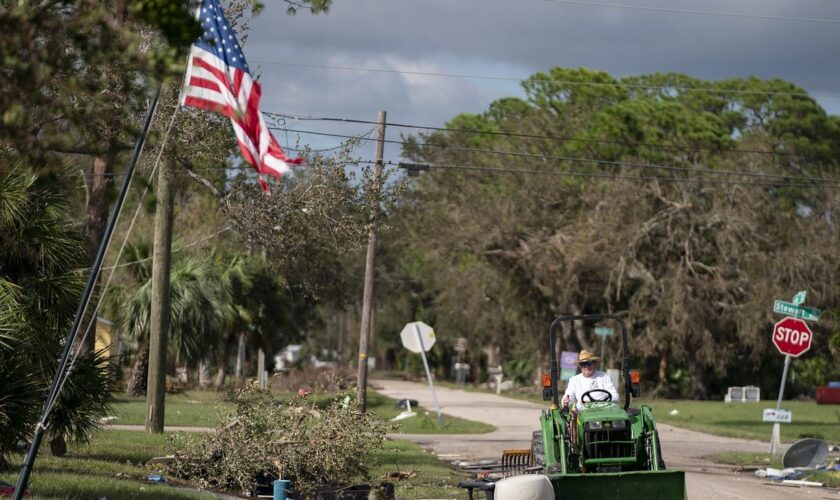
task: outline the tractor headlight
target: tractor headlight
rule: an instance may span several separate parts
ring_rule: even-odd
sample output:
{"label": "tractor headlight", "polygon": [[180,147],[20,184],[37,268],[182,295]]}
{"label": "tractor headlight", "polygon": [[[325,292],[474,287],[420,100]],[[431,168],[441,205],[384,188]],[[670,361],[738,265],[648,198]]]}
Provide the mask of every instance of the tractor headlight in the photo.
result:
{"label": "tractor headlight", "polygon": [[612,428],[615,429],[626,429],[627,425],[627,421],[625,420],[617,420],[612,422]]}
{"label": "tractor headlight", "polygon": [[598,421],[595,421],[587,423],[587,428],[590,430],[601,430],[603,427],[603,422]]}

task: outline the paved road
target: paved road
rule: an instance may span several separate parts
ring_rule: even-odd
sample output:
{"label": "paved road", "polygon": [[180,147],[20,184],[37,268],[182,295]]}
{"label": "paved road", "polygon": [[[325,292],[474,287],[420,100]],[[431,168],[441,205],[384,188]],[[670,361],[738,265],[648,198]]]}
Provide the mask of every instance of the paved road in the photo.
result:
{"label": "paved road", "polygon": [[[712,499],[752,500],[819,499],[840,500],[840,492],[834,489],[816,488],[794,488],[768,484],[750,473],[736,474],[730,467],[710,462],[702,457],[721,451],[743,451],[766,452],[768,444],[763,442],[721,437],[659,424],[660,437],[666,462],[669,468],[685,469],[689,500]],[[530,437],[543,406],[528,402],[489,394],[442,388],[436,388],[438,400],[444,413],[462,418],[484,422],[495,426],[497,430],[491,433],[474,435],[429,435],[403,434],[398,437],[415,442],[447,461],[458,459],[500,458],[503,449],[530,447]],[[393,398],[413,398],[427,409],[434,408],[428,385],[403,381],[375,380],[370,384],[383,394]]]}

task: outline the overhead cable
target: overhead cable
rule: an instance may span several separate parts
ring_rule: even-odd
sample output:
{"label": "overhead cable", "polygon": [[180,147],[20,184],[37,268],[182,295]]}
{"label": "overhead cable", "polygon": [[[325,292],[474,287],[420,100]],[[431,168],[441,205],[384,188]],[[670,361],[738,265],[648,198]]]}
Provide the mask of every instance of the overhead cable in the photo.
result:
{"label": "overhead cable", "polygon": [[[731,148],[713,149],[715,148],[671,145],[644,142],[624,141],[606,139],[543,135],[508,132],[426,126],[396,123],[387,123],[388,127],[406,128],[483,135],[549,140],[632,146],[637,146],[660,149],[687,152],[704,151],[770,155],[775,156],[786,156],[805,157],[801,153]],[[304,116],[270,112],[264,112],[265,115],[274,116],[303,121],[320,121],[362,124],[375,124],[375,121],[343,118]]]}
{"label": "overhead cable", "polygon": [[[740,176],[762,178],[770,178],[784,180],[797,180],[827,182],[825,180],[814,177],[737,171],[703,168],[683,167],[668,165],[578,157],[557,155],[551,155],[466,147],[432,143],[415,143],[407,141],[389,140],[382,140],[386,143],[424,147],[433,147],[451,150],[478,153],[547,160],[554,160],[615,166],[621,168],[635,168],[665,170],[699,173],[708,173],[720,175]],[[357,137],[339,134],[292,129],[280,129],[290,132],[322,136],[345,138],[355,138]],[[840,185],[840,180],[831,179],[830,182]]]}
{"label": "overhead cable", "polygon": [[[622,175],[594,172],[560,171],[494,167],[486,167],[470,165],[448,164],[425,163],[423,164],[412,164],[415,168],[420,165],[429,169],[448,169],[500,173],[541,175],[567,177],[581,177],[634,180],[712,184],[739,185],[786,188],[804,188],[808,189],[831,188],[838,188],[840,185],[822,182],[818,184],[785,183],[754,181],[745,181],[721,179],[714,179],[695,177],[673,177]],[[390,165],[402,166],[399,162],[386,162]],[[359,163],[374,163],[371,161],[362,161]]]}

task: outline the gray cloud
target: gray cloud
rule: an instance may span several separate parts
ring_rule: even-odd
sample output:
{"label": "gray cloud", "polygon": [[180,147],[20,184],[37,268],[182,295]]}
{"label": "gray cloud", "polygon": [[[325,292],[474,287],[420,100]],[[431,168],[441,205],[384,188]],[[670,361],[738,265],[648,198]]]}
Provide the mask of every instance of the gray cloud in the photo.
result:
{"label": "gray cloud", "polygon": [[[288,66],[273,63],[290,63],[522,78],[554,66],[586,67],[604,70],[618,76],[674,71],[706,79],[755,76],[790,80],[812,92],[840,94],[840,28],[839,24],[755,19],[628,10],[593,6],[567,5],[541,0],[336,0],[329,14],[286,16],[283,1],[271,0],[262,14],[254,20],[245,53],[252,67],[260,65],[265,109],[293,113],[374,119],[379,108],[389,110],[389,120],[438,126],[460,112],[482,112],[493,99],[519,94],[516,82],[435,77]],[[840,19],[840,3],[823,0],[778,0],[771,5],[759,0],[721,1],[636,0],[638,5],[781,16]],[[840,113],[840,99],[819,98],[829,112]]]}

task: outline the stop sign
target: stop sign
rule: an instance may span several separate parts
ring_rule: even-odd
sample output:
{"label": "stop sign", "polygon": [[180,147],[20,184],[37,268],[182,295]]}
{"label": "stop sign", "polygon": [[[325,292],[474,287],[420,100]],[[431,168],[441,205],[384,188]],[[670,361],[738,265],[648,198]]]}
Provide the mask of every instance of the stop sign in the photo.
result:
{"label": "stop sign", "polygon": [[772,340],[774,344],[782,354],[798,357],[809,349],[813,335],[807,324],[803,320],[791,317],[786,317],[774,325]]}

